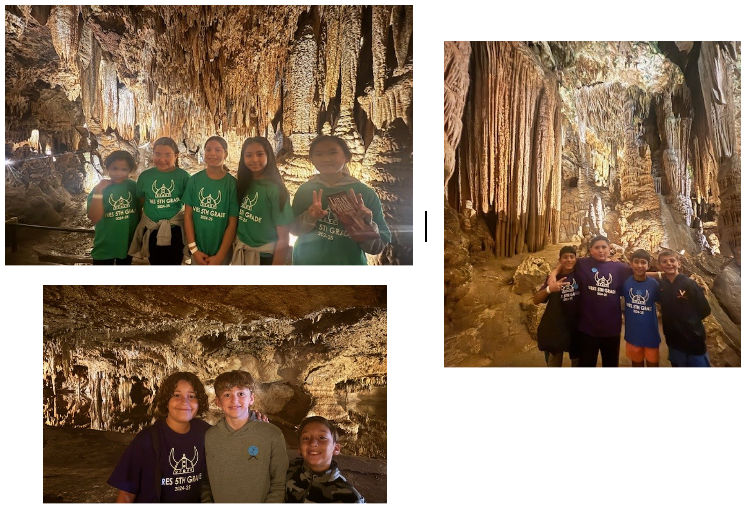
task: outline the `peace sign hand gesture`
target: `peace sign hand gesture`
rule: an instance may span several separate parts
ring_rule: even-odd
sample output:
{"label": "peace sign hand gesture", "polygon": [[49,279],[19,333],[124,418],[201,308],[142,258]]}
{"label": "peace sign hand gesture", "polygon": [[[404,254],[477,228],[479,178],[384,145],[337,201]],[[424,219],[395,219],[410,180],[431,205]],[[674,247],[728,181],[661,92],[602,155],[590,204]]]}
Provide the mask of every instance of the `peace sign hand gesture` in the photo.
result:
{"label": "peace sign hand gesture", "polygon": [[348,191],[349,197],[353,204],[357,212],[358,217],[362,218],[366,223],[370,224],[372,221],[372,211],[365,206],[363,199],[361,194],[356,194],[352,188]]}
{"label": "peace sign hand gesture", "polygon": [[318,195],[316,191],[312,191],[312,203],[309,207],[307,211],[310,217],[317,220],[324,217],[328,215],[328,211],[322,209],[322,197],[323,189],[319,189]]}

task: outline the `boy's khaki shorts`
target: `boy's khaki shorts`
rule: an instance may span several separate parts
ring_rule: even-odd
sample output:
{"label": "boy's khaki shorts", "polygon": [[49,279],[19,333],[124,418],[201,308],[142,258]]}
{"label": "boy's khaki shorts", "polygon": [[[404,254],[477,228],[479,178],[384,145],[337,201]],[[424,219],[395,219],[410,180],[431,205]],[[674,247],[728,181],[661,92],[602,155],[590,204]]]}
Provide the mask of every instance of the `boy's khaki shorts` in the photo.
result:
{"label": "boy's khaki shorts", "polygon": [[649,348],[636,346],[626,342],[626,355],[632,362],[636,362],[638,363],[643,362],[644,358],[650,363],[659,363],[659,348]]}

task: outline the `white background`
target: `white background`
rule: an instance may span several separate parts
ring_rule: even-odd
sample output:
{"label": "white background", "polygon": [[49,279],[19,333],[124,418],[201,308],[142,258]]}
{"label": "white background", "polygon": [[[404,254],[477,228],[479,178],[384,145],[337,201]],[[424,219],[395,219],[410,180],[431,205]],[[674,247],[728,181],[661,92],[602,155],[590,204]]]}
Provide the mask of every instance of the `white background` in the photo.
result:
{"label": "white background", "polygon": [[[742,16],[723,2],[698,3],[672,2],[668,9],[652,2],[624,2],[601,8],[598,2],[441,2],[415,2],[414,41],[415,94],[414,105],[414,267],[276,267],[272,268],[230,267],[196,271],[175,267],[2,267],[2,329],[3,447],[3,477],[7,486],[6,502],[42,503],[42,447],[39,396],[42,347],[42,284],[388,284],[388,498],[391,506],[434,505],[575,506],[745,506],[745,377],[742,369],[614,370],[484,368],[480,369],[443,369],[442,272],[442,61],[444,40],[519,40],[742,39]],[[424,242],[424,210],[428,210],[428,243]]]}

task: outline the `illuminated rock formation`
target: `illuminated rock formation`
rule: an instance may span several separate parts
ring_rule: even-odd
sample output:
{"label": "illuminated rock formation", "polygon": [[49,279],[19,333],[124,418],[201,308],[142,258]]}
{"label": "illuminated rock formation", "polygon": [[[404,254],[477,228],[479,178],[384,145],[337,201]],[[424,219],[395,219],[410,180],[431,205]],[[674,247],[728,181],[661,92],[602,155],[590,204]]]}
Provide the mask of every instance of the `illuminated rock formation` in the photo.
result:
{"label": "illuminated rock formation", "polygon": [[[446,42],[445,47],[444,157],[445,189],[445,289],[447,321],[459,312],[453,305],[483,282],[475,276],[475,267],[488,272],[494,265],[477,246],[489,249],[499,260],[533,253],[559,243],[575,244],[583,255],[592,236],[607,235],[621,260],[640,247],[655,255],[663,248],[671,248],[699,260],[700,252],[715,259],[721,270],[731,262],[735,265],[715,293],[731,316],[740,316],[739,304],[728,298],[724,287],[739,278],[740,248],[740,149],[741,46],[740,42],[471,42],[471,51],[459,51],[460,43]],[[469,82],[464,113],[460,115],[458,90],[464,89]],[[730,351],[740,351],[738,334],[730,330]],[[688,273],[703,275],[705,269],[697,264]],[[731,320],[722,311],[716,319]],[[495,277],[507,283],[511,278]]]}
{"label": "illuminated rock formation", "polygon": [[[229,143],[229,166],[235,171],[242,141],[249,136],[266,136],[279,153],[278,162],[292,192],[315,172],[307,158],[309,141],[323,131],[344,137],[355,156],[350,170],[379,193],[394,234],[393,248],[373,262],[411,262],[412,233],[412,99],[413,95],[412,6],[6,6],[6,143],[16,148],[34,145],[41,155],[80,151],[92,157],[117,149],[129,150],[143,169],[152,165],[149,143],[162,136],[170,136],[179,144],[181,165],[192,172],[201,169],[202,145],[209,135],[223,135]],[[19,167],[29,154],[18,150],[11,157]],[[388,160],[399,162],[395,165],[369,165]],[[101,170],[95,163],[88,170],[96,173]],[[39,131],[31,143],[32,131]]]}
{"label": "illuminated rock formation", "polygon": [[[249,370],[257,382],[255,409],[267,413],[273,422],[289,431],[307,415],[318,414],[334,420],[344,433],[343,444],[348,453],[373,457],[386,457],[386,288],[366,286],[291,287],[279,286],[160,286],[44,286],[44,420],[49,425],[135,432],[151,421],[146,412],[158,385],[167,375],[179,370],[194,372],[203,380],[212,399],[212,382],[219,373],[235,369]],[[213,424],[220,415],[215,405],[206,419]]]}

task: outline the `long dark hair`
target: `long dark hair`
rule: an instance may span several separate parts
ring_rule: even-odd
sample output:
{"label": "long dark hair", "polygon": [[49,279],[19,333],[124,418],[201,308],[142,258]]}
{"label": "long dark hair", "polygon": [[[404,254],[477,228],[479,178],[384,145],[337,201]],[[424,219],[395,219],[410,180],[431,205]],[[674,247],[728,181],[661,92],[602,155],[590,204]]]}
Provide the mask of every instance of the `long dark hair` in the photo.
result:
{"label": "long dark hair", "polygon": [[237,189],[238,197],[238,201],[240,204],[252,185],[254,180],[254,176],[252,172],[246,165],[244,161],[244,153],[248,146],[255,143],[261,145],[265,151],[267,158],[267,163],[263,171],[265,178],[276,184],[279,191],[279,206],[282,211],[288,199],[288,192],[277,166],[275,155],[272,147],[267,139],[261,136],[247,138],[242,145],[237,173],[238,177]]}

